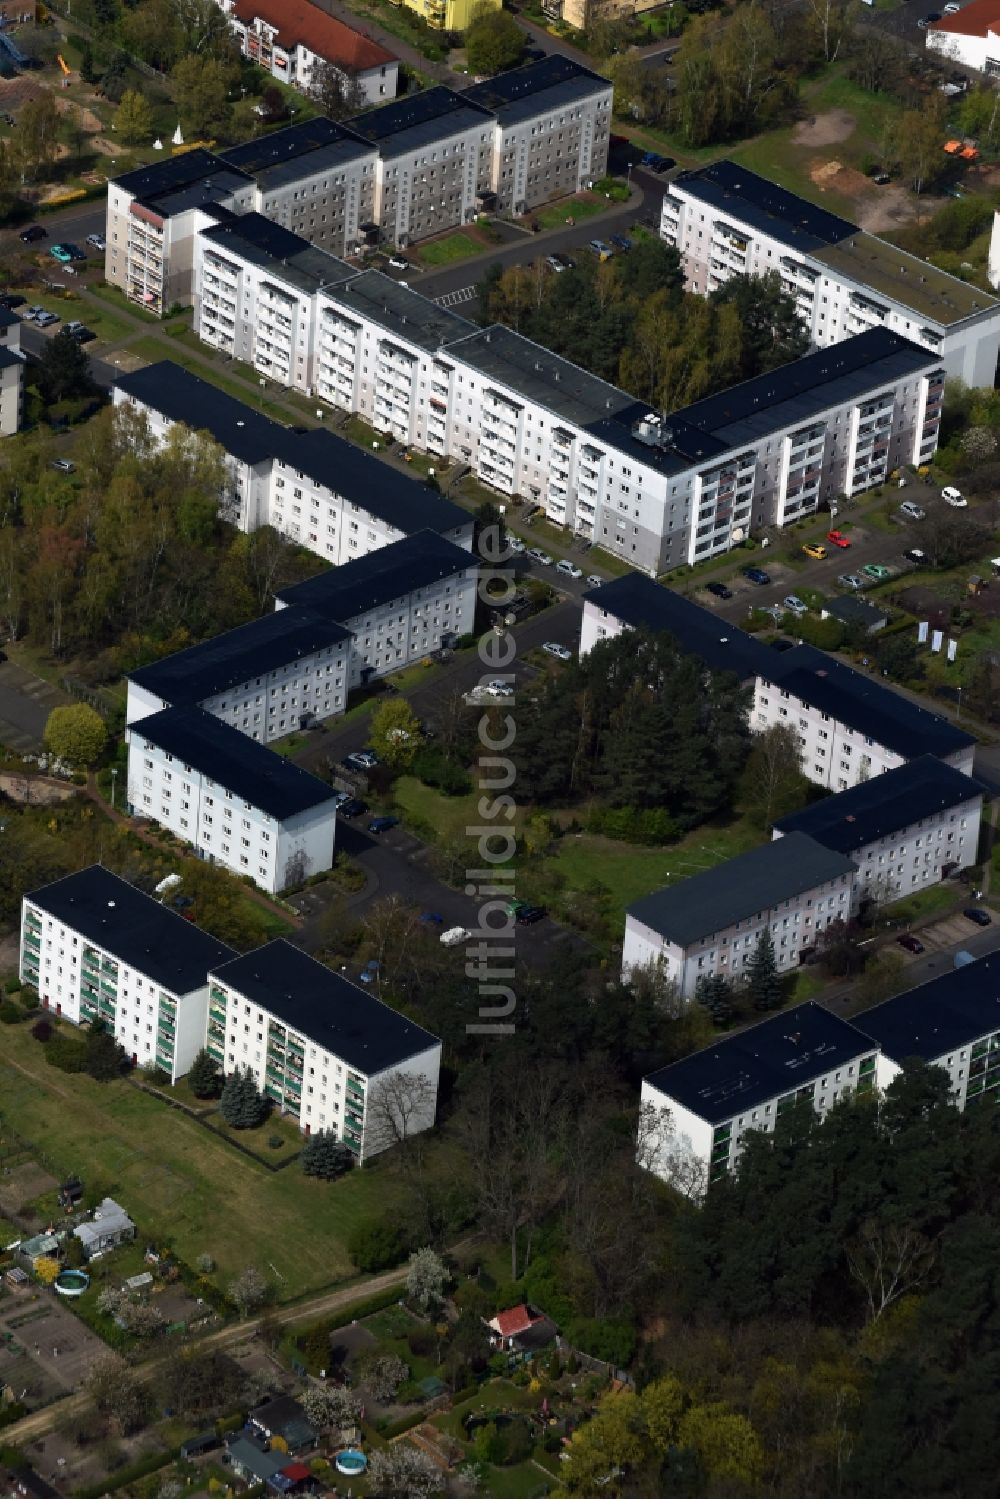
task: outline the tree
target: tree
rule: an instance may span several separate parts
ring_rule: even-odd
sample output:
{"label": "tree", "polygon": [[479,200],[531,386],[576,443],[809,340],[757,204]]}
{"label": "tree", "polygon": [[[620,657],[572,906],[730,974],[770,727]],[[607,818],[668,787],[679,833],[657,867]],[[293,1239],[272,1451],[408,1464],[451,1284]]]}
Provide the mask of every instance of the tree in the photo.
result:
{"label": "tree", "polygon": [[100,1411],[108,1415],[115,1423],[122,1435],[126,1436],[142,1428],[146,1423],[149,1412],[149,1399],[145,1389],[134,1372],[118,1354],[108,1353],[92,1362],[84,1378],[84,1387]]}
{"label": "tree", "polygon": [[906,111],[902,117],[900,127],[900,150],[902,169],[915,193],[920,194],[939,179],[949,159],[941,150],[946,112],[944,99],[933,94],[921,100],[920,108]]}
{"label": "tree", "polygon": [[241,1318],[245,1318],[249,1313],[262,1305],[268,1296],[270,1288],[262,1273],[253,1266],[248,1266],[227,1287],[227,1297],[237,1309]]}
{"label": "tree", "polygon": [[101,1021],[95,1019],[91,1024],[86,1037],[84,1048],[83,1069],[97,1081],[106,1082],[120,1077],[127,1064],[128,1059],[125,1050]]}
{"label": "tree", "polygon": [[643,1425],[643,1413],[638,1397],[629,1390],[604,1397],[595,1416],[575,1430],[565,1451],[566,1460],[561,1469],[561,1478],[570,1494],[621,1494],[628,1475],[645,1461],[648,1451]]}
{"label": "tree", "polygon": [[53,405],[64,400],[81,399],[97,394],[97,387],[92,375],[89,357],[64,326],[43,347],[35,372],[35,380],[45,405]]}
{"label": "tree", "polygon": [[391,696],[375,708],[370,720],[369,741],[381,761],[391,769],[400,771],[410,765],[422,741],[420,722],[403,696]]}
{"label": "tree", "polygon": [[504,516],[498,505],[491,501],[484,501],[477,509],[474,514],[473,554],[478,557],[483,555],[481,548],[481,538],[486,537],[487,560],[495,565],[495,560],[506,552],[508,533]]}
{"label": "tree", "polygon": [[125,90],[114,116],[114,129],[126,145],[146,144],[152,136],[154,123],[151,107],[143,94],[136,90]]}
{"label": "tree", "polygon": [[218,1064],[204,1046],[198,1052],[192,1062],[187,1074],[187,1081],[195,1097],[201,1099],[210,1099],[218,1097],[221,1090],[222,1078]]}
{"label": "tree", "polygon": [[351,1169],[355,1160],[349,1148],[338,1139],[334,1131],[323,1130],[309,1136],[302,1149],[301,1161],[304,1174],[319,1177],[325,1180],[334,1180]]}
{"label": "tree", "polygon": [[348,1242],[348,1251],[353,1262],[360,1271],[370,1273],[390,1268],[400,1263],[407,1253],[406,1239],[397,1218],[384,1218],[364,1221],[351,1232]]}
{"label": "tree", "polygon": [[54,161],[57,152],[60,123],[60,116],[53,92],[47,89],[39,91],[20,107],[11,138],[12,163],[22,182],[33,181]]}
{"label": "tree", "polygon": [[714,1024],[722,1026],[732,1017],[732,986],[725,976],[719,973],[699,977],[696,983],[695,997],[697,1002],[705,1008],[711,1016]]}
{"label": "tree", "polygon": [[476,75],[490,77],[514,66],[521,60],[525,46],[525,36],[510,12],[484,5],[475,9],[464,36],[466,55],[469,71]]}
{"label": "tree", "polygon": [[310,79],[307,95],[317,106],[322,115],[333,120],[340,120],[359,113],[364,107],[365,101],[364,91],[357,79],[328,62],[320,60],[314,63]]}
{"label": "tree", "polygon": [[863,1288],[867,1302],[869,1319],[876,1323],[900,1297],[909,1293],[927,1278],[935,1261],[936,1247],[920,1232],[908,1224],[875,1218],[866,1222],[858,1235],[847,1247],[847,1258],[852,1276]]}
{"label": "tree", "polygon": [[400,1386],[409,1376],[409,1366],[395,1353],[376,1353],[366,1356],[358,1362],[358,1382],[366,1388],[374,1399],[380,1401],[389,1401],[395,1398]]}
{"label": "tree", "polygon": [[211,56],[188,53],[179,60],[171,71],[171,84],[185,134],[197,136],[208,136],[223,132],[229,116],[228,95],[236,77],[235,68]]}
{"label": "tree", "polygon": [[148,1339],[165,1328],[164,1316],[155,1306],[134,1297],[119,1287],[106,1287],[99,1295],[97,1305],[100,1312],[111,1317],[126,1331],[140,1340]]}
{"label": "tree", "polygon": [[731,306],[738,315],[739,338],[742,344],[739,373],[745,380],[800,358],[809,348],[809,334],[792,297],[782,289],[780,276],[776,271],[760,276],[735,276],[711,294],[711,302],[717,307]]}
{"label": "tree", "polygon": [[268,1116],[270,1106],[267,1098],[258,1088],[252,1072],[248,1069],[238,1069],[227,1077],[220,1099],[220,1112],[225,1122],[235,1129],[258,1128]]}
{"label": "tree", "polygon": [[317,1431],[322,1432],[332,1428],[353,1426],[360,1421],[364,1404],[357,1395],[343,1385],[330,1384],[322,1385],[310,1384],[300,1397],[300,1402],[310,1423]]}
{"label": "tree", "polygon": [[769,930],[765,927],[760,933],[753,956],[746,970],[747,991],[755,1010],[766,1011],[780,1009],[784,999],[784,986],[778,972],[773,941]]}
{"label": "tree", "polygon": [[371,1449],[368,1470],[372,1492],[397,1499],[428,1499],[443,1488],[443,1475],[427,1455],[405,1442],[398,1442],[390,1446]]}
{"label": "tree", "polygon": [[435,1307],[442,1302],[450,1276],[440,1256],[429,1246],[413,1252],[410,1256],[406,1281],[407,1296],[425,1311]]}
{"label": "tree", "polygon": [[703,1471],[710,1480],[731,1484],[737,1483],[749,1490],[760,1482],[764,1468],[764,1455],[759,1438],[751,1423],[744,1415],[731,1411],[721,1401],[716,1403],[692,1405],[681,1419],[678,1430],[678,1445],[696,1452]]}
{"label": "tree", "polygon": [[774,821],[802,804],[806,783],[801,770],[801,754],[797,732],[786,724],[776,724],[754,736],[741,782],[741,799],[750,817],[759,828],[768,830]]}

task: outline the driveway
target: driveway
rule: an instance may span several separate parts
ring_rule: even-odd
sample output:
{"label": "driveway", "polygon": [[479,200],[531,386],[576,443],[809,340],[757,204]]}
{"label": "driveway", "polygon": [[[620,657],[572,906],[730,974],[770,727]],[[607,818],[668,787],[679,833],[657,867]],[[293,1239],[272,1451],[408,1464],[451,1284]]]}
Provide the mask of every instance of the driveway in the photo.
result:
{"label": "driveway", "polygon": [[50,683],[10,661],[5,661],[0,667],[0,743],[16,753],[38,753],[41,749],[45,724],[52,708],[71,702],[71,698]]}

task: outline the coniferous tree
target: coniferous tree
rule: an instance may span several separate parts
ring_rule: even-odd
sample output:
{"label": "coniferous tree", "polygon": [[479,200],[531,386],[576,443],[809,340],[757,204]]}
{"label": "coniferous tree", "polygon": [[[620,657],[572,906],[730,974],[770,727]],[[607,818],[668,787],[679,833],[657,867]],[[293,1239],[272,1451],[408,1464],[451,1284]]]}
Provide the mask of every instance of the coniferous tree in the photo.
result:
{"label": "coniferous tree", "polygon": [[784,1000],[784,987],[777,968],[773,941],[769,930],[765,929],[761,933],[747,972],[747,989],[754,1008],[759,1011],[779,1010]]}
{"label": "coniferous tree", "polygon": [[319,1177],[326,1180],[333,1180],[348,1171],[353,1163],[353,1157],[347,1146],[338,1140],[334,1132],[324,1130],[311,1135],[306,1141],[301,1154],[302,1169],[305,1174]]}
{"label": "coniferous tree", "polygon": [[201,1099],[216,1098],[219,1094],[222,1082],[218,1065],[206,1048],[202,1048],[194,1059],[187,1075],[189,1085],[194,1096]]}
{"label": "coniferous tree", "polygon": [[259,1090],[251,1071],[247,1070],[238,1070],[227,1078],[220,1099],[220,1112],[224,1120],[234,1129],[256,1128],[264,1121],[269,1110],[268,1100]]}
{"label": "coniferous tree", "polygon": [[732,1015],[732,989],[728,980],[722,974],[711,974],[698,979],[695,996],[698,1003],[704,1007],[710,1014],[714,1024],[721,1026],[727,1023]]}

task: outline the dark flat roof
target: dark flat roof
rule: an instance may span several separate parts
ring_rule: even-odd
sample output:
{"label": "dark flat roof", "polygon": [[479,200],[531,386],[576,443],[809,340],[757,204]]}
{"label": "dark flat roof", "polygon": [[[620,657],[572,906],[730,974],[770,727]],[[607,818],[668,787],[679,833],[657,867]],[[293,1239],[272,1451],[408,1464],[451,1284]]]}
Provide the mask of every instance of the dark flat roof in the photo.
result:
{"label": "dark flat roof", "polygon": [[549,411],[576,425],[583,426],[613,414],[647,410],[631,396],[540,345],[502,325],[493,325],[456,341],[449,352],[470,364],[485,376],[530,401],[537,401]]}
{"label": "dark flat roof", "polygon": [[212,177],[157,194],[135,199],[138,204],[146,206],[165,219],[197,208],[221,222],[232,215],[230,209],[222,204],[221,200],[238,191],[246,183],[243,175],[232,169],[222,168]]}
{"label": "dark flat roof", "polygon": [[613,86],[610,81],[561,54],[551,53],[543,59],[501,74],[462,91],[465,99],[494,113],[502,124],[512,124],[608,90]]}
{"label": "dark flat roof", "polygon": [[828,849],[803,833],[794,832],[644,897],[627,907],[627,913],[683,949],[699,940],[772,908],[813,888],[854,873],[856,867],[845,855]]}
{"label": "dark flat roof", "polygon": [[980,1038],[1000,1031],[1000,953],[995,952],[940,976],[856,1016],[856,1024],[898,1065],[911,1058],[933,1061]]}
{"label": "dark flat roof", "polygon": [[865,1033],[810,1000],[647,1076],[646,1082],[711,1124],[720,1124],[758,1105],[792,1091],[876,1048]]}
{"label": "dark flat roof", "polygon": [[6,346],[0,345],[0,368],[8,368],[15,365],[22,366],[26,363],[24,356],[18,352]]}
{"label": "dark flat roof", "polygon": [[222,253],[231,248],[232,253],[263,269],[272,271],[277,280],[289,282],[310,295],[321,287],[339,282],[357,274],[356,269],[337,257],[315,246],[309,241],[258,213],[252,213],[228,219],[202,231],[202,237],[214,245]]}
{"label": "dark flat roof", "polygon": [[281,938],[262,947],[214,969],[215,977],[281,1020],[284,1024],[370,1077],[440,1043],[437,1038],[359,986],[355,985]]}
{"label": "dark flat roof", "polygon": [[488,110],[443,85],[439,85],[392,101],[358,115],[346,122],[350,130],[378,145],[383,160],[414,151],[472,128],[492,125],[492,116]]}
{"label": "dark flat roof", "polygon": [[25,898],[90,941],[117,955],[122,962],[135,968],[175,994],[187,993],[205,984],[209,969],[234,957],[234,950],[185,920],[177,913],[102,866],[93,865],[27,894]]}
{"label": "dark flat roof", "polygon": [[371,152],[370,143],[361,140],[346,127],[325,117],[319,117],[294,124],[219,152],[222,160],[254,177],[263,189],[315,175],[337,162]]}
{"label": "dark flat roof", "polygon": [[644,574],[630,573],[585,593],[584,600],[607,611],[623,623],[633,628],[669,633],[682,651],[699,657],[711,671],[733,671],[742,680],[756,677],[774,654],[763,642],[714,615],[712,611],[662,586]]}
{"label": "dark flat roof", "polygon": [[286,605],[301,605],[343,623],[392,601],[478,565],[474,555],[430,530],[423,530],[340,566],[279,591],[275,597]]}
{"label": "dark flat roof", "polygon": [[984,786],[929,753],[834,795],[825,798],[775,822],[775,829],[784,834],[800,831],[830,849],[846,855],[863,846],[984,794]]}
{"label": "dark flat roof", "polygon": [[861,623],[869,627],[874,627],[888,620],[889,613],[855,594],[839,596],[822,604],[822,612],[831,616],[845,623]]}
{"label": "dark flat roof", "polygon": [[461,315],[439,305],[417,291],[378,271],[371,270],[356,274],[337,288],[335,295],[336,308],[349,316],[352,304],[357,304],[358,313],[368,318],[386,332],[429,352],[435,352],[444,345],[463,338],[476,326]]}
{"label": "dark flat roof", "polygon": [[195,705],[170,707],[130,725],[130,733],[153,743],[208,776],[256,808],[280,822],[331,800],[334,793],[329,785]]}
{"label": "dark flat roof", "polygon": [[345,498],[398,530],[455,530],[471,523],[471,515],[417,478],[393,469],[370,453],[327,429],[316,428],[300,434],[275,422],[178,365],[164,361],[118,379],[116,384],[123,392],[162,414],[195,430],[206,430],[224,449],[239,460],[253,465],[276,459]]}
{"label": "dark flat roof", "polygon": [[[233,170],[222,157],[204,148],[200,147],[176,156],[170,156],[138,168],[113,179],[113,185],[121,188],[138,198],[146,199],[164,192],[175,191],[220,173],[228,173]],[[246,181],[253,180],[244,173],[237,173]]]}
{"label": "dark flat roof", "polygon": [[800,645],[789,651],[776,654],[764,678],[865,736],[908,759],[927,754],[944,757],[975,743],[972,736],[887,686],[851,668],[811,646]]}
{"label": "dark flat roof", "polygon": [[209,640],[129,673],[130,680],[156,694],[170,705],[200,703],[222,691],[268,673],[301,658],[350,638],[350,632],[329,619],[302,608],[290,608],[270,613],[246,625],[225,632]]}
{"label": "dark flat roof", "polygon": [[794,249],[807,252],[837,243],[859,232],[858,226],[808,201],[728,159],[722,159],[707,166],[679,173],[674,183],[722,214],[730,213],[736,219]]}
{"label": "dark flat roof", "polygon": [[0,328],[4,328],[20,324],[20,319],[14,312],[4,308],[0,308]]}

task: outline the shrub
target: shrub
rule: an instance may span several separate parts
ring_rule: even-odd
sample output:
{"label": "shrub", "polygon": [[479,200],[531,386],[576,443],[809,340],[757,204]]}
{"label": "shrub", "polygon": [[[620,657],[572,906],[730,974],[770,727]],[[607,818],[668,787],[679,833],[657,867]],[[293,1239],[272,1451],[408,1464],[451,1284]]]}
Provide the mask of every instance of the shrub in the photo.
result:
{"label": "shrub", "polygon": [[42,1017],[35,1022],[31,1028],[31,1033],[32,1037],[41,1043],[47,1043],[52,1038],[53,1032],[52,1024],[46,1019]]}
{"label": "shrub", "polygon": [[410,768],[412,773],[424,784],[439,790],[445,795],[456,796],[466,794],[473,784],[464,768],[456,764],[439,748],[427,745],[415,754]]}
{"label": "shrub", "polygon": [[12,975],[5,981],[4,988],[5,992],[9,994],[14,995],[20,991],[21,985],[21,981],[16,975]]}
{"label": "shrub", "polygon": [[84,1045],[68,1037],[54,1036],[46,1048],[46,1059],[50,1064],[67,1073],[80,1073],[84,1071],[86,1058],[86,1050]]}
{"label": "shrub", "polygon": [[366,1272],[374,1272],[391,1268],[401,1263],[408,1253],[409,1246],[403,1233],[397,1222],[388,1217],[363,1223],[353,1230],[348,1241],[348,1251],[352,1260],[359,1270]]}
{"label": "shrub", "polygon": [[424,1325],[419,1325],[412,1328],[407,1334],[407,1344],[411,1353],[419,1357],[427,1357],[434,1353],[437,1347],[437,1338],[432,1328]]}
{"label": "shrub", "polygon": [[635,1353],[636,1340],[634,1328],[629,1324],[620,1320],[588,1318],[579,1318],[570,1323],[566,1329],[566,1340],[594,1357],[619,1366],[627,1365]]}
{"label": "shrub", "polygon": [[5,999],[0,1004],[0,1023],[7,1024],[15,1024],[25,1017],[20,1006],[9,999]]}

